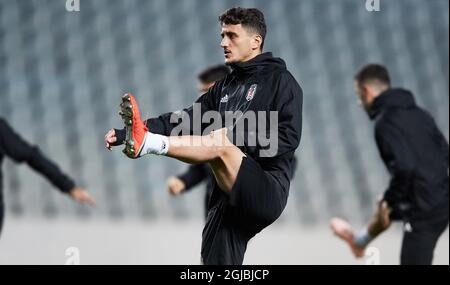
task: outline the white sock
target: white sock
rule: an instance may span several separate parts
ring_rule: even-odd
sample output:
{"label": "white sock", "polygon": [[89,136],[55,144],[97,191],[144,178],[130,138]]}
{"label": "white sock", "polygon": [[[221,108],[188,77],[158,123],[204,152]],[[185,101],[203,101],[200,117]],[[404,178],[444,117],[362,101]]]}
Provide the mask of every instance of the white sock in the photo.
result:
{"label": "white sock", "polygon": [[139,154],[139,156],[143,156],[147,154],[150,154],[163,155],[167,154],[169,147],[169,141],[168,137],[157,134],[154,134],[150,132],[147,132],[145,136],[144,143],[141,150]]}
{"label": "white sock", "polygon": [[369,233],[367,228],[364,228],[354,236],[354,241],[357,246],[365,248],[363,247],[365,247],[374,239]]}

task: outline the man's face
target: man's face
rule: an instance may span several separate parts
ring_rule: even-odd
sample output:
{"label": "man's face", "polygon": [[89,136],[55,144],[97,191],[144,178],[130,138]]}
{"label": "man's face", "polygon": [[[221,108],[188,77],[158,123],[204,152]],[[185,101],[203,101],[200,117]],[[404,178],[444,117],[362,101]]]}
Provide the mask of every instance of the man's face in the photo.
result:
{"label": "man's face", "polygon": [[359,84],[356,80],[355,83],[355,91],[357,95],[359,105],[363,107],[366,112],[369,112],[373,100],[371,98],[370,94],[369,94],[367,85],[361,84]]}
{"label": "man's face", "polygon": [[230,64],[230,63],[241,62],[247,61],[255,56],[255,51],[259,51],[261,37],[250,32],[243,28],[241,24],[234,25],[230,25],[222,24],[221,34],[222,38],[221,45],[224,51],[225,63]]}

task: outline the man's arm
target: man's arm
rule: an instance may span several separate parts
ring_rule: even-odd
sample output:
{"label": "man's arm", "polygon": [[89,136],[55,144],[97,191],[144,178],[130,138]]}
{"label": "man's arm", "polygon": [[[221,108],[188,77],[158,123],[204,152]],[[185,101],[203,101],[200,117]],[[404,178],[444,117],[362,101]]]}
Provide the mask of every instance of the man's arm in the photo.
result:
{"label": "man's arm", "polygon": [[434,122],[435,121],[433,121],[435,128],[436,135],[438,143],[439,146],[442,152],[442,153],[448,164],[449,160],[449,144],[446,139],[445,137]]}
{"label": "man's arm", "polygon": [[206,168],[209,167],[204,164],[200,163],[198,164],[190,165],[187,171],[182,174],[175,177],[170,177],[168,181],[168,190],[170,194],[174,195],[178,195],[193,188],[195,186],[202,182],[206,178],[208,174]]}
{"label": "man's arm", "polygon": [[428,112],[424,110],[421,111],[424,112],[424,113],[429,122],[428,123],[430,127],[432,132],[433,138],[440,150],[442,155],[447,162],[448,164],[449,160],[449,144],[446,138],[439,128],[435,120],[432,115]]}
{"label": "man's arm", "polygon": [[[288,189],[295,170],[294,154],[300,143],[302,132],[302,120],[303,92],[300,86],[292,75],[288,72],[284,72],[281,76],[279,81],[276,93],[271,106],[271,110],[278,112],[278,124],[274,126],[272,121],[270,128],[270,141],[269,148],[260,149],[258,160],[264,164],[264,170],[273,171],[274,177],[284,189]],[[275,135],[272,133],[275,127],[278,133],[276,137],[277,141],[276,149],[272,146],[275,141],[271,138]]]}
{"label": "man's arm", "polygon": [[[214,109],[213,98],[211,89],[209,91],[198,98],[194,103],[198,107],[198,122],[194,122],[194,105],[191,106],[180,111],[163,114],[156,118],[153,118],[146,120],[146,125],[150,132],[161,135],[170,136],[174,128],[177,127],[182,123],[184,128],[188,129],[190,131],[183,135],[200,135],[203,130],[206,126],[206,124],[202,124],[201,121],[203,114],[208,111]],[[171,122],[171,117],[176,118],[176,122]],[[196,127],[198,127],[198,130],[200,133],[194,133]],[[199,126],[194,126],[195,123],[200,123]]]}
{"label": "man's arm", "polygon": [[33,146],[24,140],[16,133],[12,129],[4,120],[0,120],[0,144],[6,155],[18,163],[25,163],[48,179],[51,183],[61,191],[69,194],[76,200],[80,202],[85,202],[89,204],[95,204],[94,200],[90,197],[84,189],[76,187],[74,181],[62,172],[57,165],[44,156],[37,146]]}
{"label": "man's arm", "polygon": [[278,136],[279,140],[278,145],[278,155],[282,155],[286,153],[294,152],[300,143],[302,131],[302,116],[303,92],[298,83],[290,73],[286,73],[281,76],[280,83],[278,90],[278,97],[276,102],[275,110],[278,111],[279,116],[278,129]]}
{"label": "man's arm", "polygon": [[410,204],[408,203],[410,193],[409,191],[412,181],[415,162],[414,156],[408,143],[398,128],[389,122],[379,121],[375,128],[375,132],[376,142],[381,156],[391,176],[390,184],[384,194],[383,198],[393,210],[393,218],[401,218],[407,214]]}
{"label": "man's arm", "polygon": [[188,169],[185,173],[182,174],[177,176],[180,180],[184,182],[185,186],[185,190],[189,190],[191,189],[203,181],[207,178],[208,174],[206,170],[207,165],[199,163],[201,164],[198,164],[190,165]]}

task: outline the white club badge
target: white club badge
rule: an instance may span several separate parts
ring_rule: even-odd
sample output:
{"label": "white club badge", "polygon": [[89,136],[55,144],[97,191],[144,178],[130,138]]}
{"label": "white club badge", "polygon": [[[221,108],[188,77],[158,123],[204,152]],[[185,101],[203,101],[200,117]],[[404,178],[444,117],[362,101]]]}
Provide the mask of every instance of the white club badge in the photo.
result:
{"label": "white club badge", "polygon": [[257,85],[258,84],[252,84],[248,90],[247,92],[246,99],[247,101],[251,101],[254,97],[256,93]]}

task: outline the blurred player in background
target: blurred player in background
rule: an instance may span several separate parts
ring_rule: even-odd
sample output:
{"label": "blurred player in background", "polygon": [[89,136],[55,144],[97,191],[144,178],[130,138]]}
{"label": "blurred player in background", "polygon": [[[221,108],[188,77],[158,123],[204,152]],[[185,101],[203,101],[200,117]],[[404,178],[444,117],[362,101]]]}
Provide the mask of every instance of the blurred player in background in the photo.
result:
{"label": "blurred player in background", "polygon": [[[208,205],[214,186],[214,176],[208,164],[204,163],[190,165],[187,171],[177,176],[170,177],[167,182],[168,190],[171,195],[176,196],[191,189],[200,183],[206,181],[206,189],[204,203],[205,208],[204,213],[206,218],[208,209]],[[211,66],[200,73],[198,77],[199,82],[198,89],[201,94],[205,94],[215,83],[215,82],[223,79],[231,72],[229,67],[223,64],[219,65]]]}
{"label": "blurred player in background", "polygon": [[38,147],[30,145],[17,134],[14,131],[6,121],[0,117],[0,235],[2,227],[4,212],[4,207],[2,185],[2,177],[1,164],[5,156],[10,158],[19,163],[25,162],[36,171],[45,177],[56,187],[63,193],[67,194],[76,201],[84,204],[95,205],[95,201],[85,189],[76,186],[72,179],[67,176],[59,169],[57,165],[44,156],[40,151]]}
{"label": "blurred player in background", "polygon": [[[224,79],[218,82],[195,102],[201,105],[201,117],[208,113],[218,114],[223,118],[228,113],[253,114],[257,120],[256,129],[248,129],[238,133],[239,128],[234,125],[226,125],[226,119],[221,121],[221,126],[208,134],[202,134],[210,125],[192,126],[190,135],[171,136],[172,131],[180,124],[171,120],[175,115],[187,116],[191,124],[194,116],[193,106],[181,112],[164,114],[158,117],[142,121],[136,100],[131,94],[125,94],[121,107],[121,114],[125,124],[125,130],[110,130],[105,137],[106,148],[125,143],[124,153],[131,158],[138,158],[148,154],[164,155],[189,163],[208,163],[214,174],[215,179],[214,188],[208,209],[208,215],[203,234],[201,255],[204,264],[242,264],[248,241],[258,233],[278,219],[286,206],[294,163],[294,153],[300,142],[302,127],[302,112],[303,92],[295,79],[287,69],[284,60],[272,56],[270,52],[262,53],[266,31],[266,26],[263,13],[257,9],[248,9],[237,7],[228,10],[219,17],[225,62],[234,71]],[[245,140],[244,145],[235,146],[232,142],[237,137],[245,137],[251,135],[256,138],[259,133],[276,134],[269,146],[263,147],[259,142],[255,145]],[[277,122],[273,129],[269,117],[269,112],[276,112]],[[192,129],[200,126],[201,134],[195,134]],[[266,115],[260,117],[255,116],[261,112]],[[274,152],[267,153],[267,148]],[[259,128],[260,123],[266,123]]]}
{"label": "blurred player in background", "polygon": [[364,250],[369,243],[380,234],[390,227],[391,221],[402,220],[404,224],[404,233],[401,252],[401,264],[420,264],[427,265],[432,263],[434,248],[440,236],[447,227],[449,219],[449,202],[448,198],[449,184],[448,168],[449,164],[449,146],[445,138],[434,122],[432,116],[416,105],[413,95],[408,90],[392,88],[388,71],[384,66],[373,64],[364,67],[355,77],[357,94],[362,105],[371,119],[375,121],[375,138],[380,155],[391,175],[391,181],[382,198],[378,203],[373,217],[366,228],[359,232],[354,232],[350,224],[339,218],[331,219],[331,226],[336,235],[348,243],[356,257],[364,257]]}

